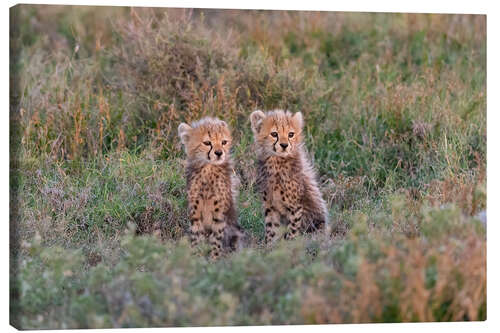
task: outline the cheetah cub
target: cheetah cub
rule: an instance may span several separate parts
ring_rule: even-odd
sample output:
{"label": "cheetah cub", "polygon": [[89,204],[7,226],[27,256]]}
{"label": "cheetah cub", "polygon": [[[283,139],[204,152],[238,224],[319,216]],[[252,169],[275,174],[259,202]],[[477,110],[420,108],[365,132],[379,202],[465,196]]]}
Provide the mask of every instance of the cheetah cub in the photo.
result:
{"label": "cheetah cub", "polygon": [[302,136],[303,122],[303,115],[299,112],[293,114],[288,111],[276,110],[264,113],[259,110],[252,112],[250,118],[251,124],[257,149],[258,167],[258,174],[257,185],[263,197],[265,212],[265,218],[266,244],[270,244],[275,238],[282,218],[287,221],[287,230],[284,239],[293,239],[299,231],[310,232],[324,228],[328,221],[328,212],[324,201],[318,188],[313,169],[307,158]]}
{"label": "cheetah cub", "polygon": [[215,260],[224,249],[235,249],[242,231],[238,224],[235,206],[237,194],[237,179],[233,172],[232,162],[229,151],[231,146],[231,134],[226,122],[213,118],[204,118],[191,124],[181,123],[178,128],[178,133],[181,141],[184,146],[187,157],[186,174],[189,218],[191,223],[191,245],[196,246],[203,238],[207,238],[211,246],[210,257]]}

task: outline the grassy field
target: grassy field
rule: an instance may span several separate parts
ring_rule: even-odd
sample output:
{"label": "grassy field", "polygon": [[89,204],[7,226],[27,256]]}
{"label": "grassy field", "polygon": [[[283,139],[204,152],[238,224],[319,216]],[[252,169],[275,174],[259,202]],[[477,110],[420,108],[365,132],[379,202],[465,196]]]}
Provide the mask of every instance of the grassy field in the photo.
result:
{"label": "grassy field", "polygon": [[[486,16],[202,10],[146,9],[22,5],[11,8],[11,162],[10,185],[11,209],[11,323],[19,328],[69,328],[292,324],[477,320],[486,320]],[[271,250],[263,247],[263,217],[260,199],[255,191],[256,169],[248,114],[255,109],[283,108],[304,113],[306,145],[318,171],[321,190],[330,210],[330,231],[327,235],[307,235],[292,241],[279,241]],[[223,117],[233,129],[236,144],[233,152],[240,181],[239,221],[251,239],[247,247],[212,264],[204,255],[193,255],[188,243],[183,153],[177,135],[177,125],[206,115]]]}

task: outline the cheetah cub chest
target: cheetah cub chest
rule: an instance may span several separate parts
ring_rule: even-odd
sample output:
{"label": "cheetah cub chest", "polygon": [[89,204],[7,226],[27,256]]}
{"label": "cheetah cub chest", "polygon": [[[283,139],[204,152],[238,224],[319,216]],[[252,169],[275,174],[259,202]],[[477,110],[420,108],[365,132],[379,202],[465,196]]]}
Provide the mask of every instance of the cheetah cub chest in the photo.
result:
{"label": "cheetah cub chest", "polygon": [[193,168],[189,173],[187,190],[188,194],[189,210],[192,212],[198,212],[199,218],[202,223],[202,227],[205,232],[211,230],[217,224],[223,222],[223,218],[230,217],[233,204],[232,200],[231,177],[228,173],[228,169],[226,165],[210,165],[210,164],[197,169]]}
{"label": "cheetah cub chest", "polygon": [[297,180],[297,176],[301,171],[289,161],[281,157],[271,156],[261,165],[259,173],[262,185],[261,184],[263,198],[266,203],[274,209],[278,211],[283,217],[298,205],[303,194],[303,184]]}

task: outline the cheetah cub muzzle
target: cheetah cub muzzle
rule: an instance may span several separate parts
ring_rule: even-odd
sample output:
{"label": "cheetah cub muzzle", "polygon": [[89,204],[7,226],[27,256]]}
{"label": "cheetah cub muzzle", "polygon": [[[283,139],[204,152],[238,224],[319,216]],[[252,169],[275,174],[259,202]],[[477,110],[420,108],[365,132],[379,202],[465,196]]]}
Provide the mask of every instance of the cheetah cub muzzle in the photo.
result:
{"label": "cheetah cub muzzle", "polygon": [[185,150],[187,157],[186,173],[187,181],[188,213],[191,224],[190,233],[192,247],[198,245],[201,240],[207,238],[211,247],[210,256],[213,260],[219,257],[224,250],[235,250],[242,233],[237,221],[237,215],[235,207],[238,181],[233,171],[232,161],[230,157],[230,150],[232,139],[230,131],[226,122],[213,118],[204,118],[191,124],[181,123],[178,128],[178,133]]}
{"label": "cheetah cub muzzle", "polygon": [[258,188],[262,195],[264,205],[266,244],[272,243],[276,238],[281,220],[285,220],[287,224],[286,239],[292,239],[300,232],[311,232],[317,230],[323,230],[328,221],[328,212],[324,201],[318,188],[314,171],[311,164],[307,158],[307,154],[304,146],[302,133],[303,125],[303,115],[299,112],[293,114],[288,111],[276,110],[265,113],[257,109],[250,116],[251,125],[257,149],[258,165],[258,177],[257,182]]}

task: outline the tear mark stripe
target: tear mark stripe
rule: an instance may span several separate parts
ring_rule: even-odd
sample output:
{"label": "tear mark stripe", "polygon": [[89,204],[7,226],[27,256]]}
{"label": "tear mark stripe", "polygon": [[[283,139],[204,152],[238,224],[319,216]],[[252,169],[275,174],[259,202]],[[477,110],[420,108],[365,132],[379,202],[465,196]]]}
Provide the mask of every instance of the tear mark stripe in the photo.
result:
{"label": "tear mark stripe", "polygon": [[210,154],[213,148],[211,141],[210,143],[209,146],[210,144],[210,149],[207,155],[209,161],[210,159],[211,161]]}

